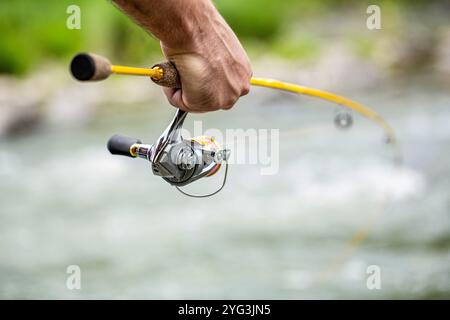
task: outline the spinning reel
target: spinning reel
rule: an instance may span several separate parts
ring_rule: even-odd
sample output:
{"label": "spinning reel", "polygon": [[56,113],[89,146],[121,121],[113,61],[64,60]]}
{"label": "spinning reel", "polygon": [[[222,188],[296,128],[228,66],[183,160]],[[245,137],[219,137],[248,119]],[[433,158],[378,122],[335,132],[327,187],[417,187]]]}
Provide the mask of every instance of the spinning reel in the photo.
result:
{"label": "spinning reel", "polygon": [[[173,119],[169,125],[153,145],[144,144],[138,139],[117,135],[112,136],[107,143],[108,150],[113,154],[128,156],[134,158],[138,157],[150,161],[153,174],[161,177],[184,194],[193,197],[206,197],[211,196],[219,192],[225,185],[228,169],[228,160],[230,152],[226,149],[221,149],[219,145],[213,137],[201,136],[190,139],[184,139],[181,135],[180,130],[186,117],[187,112],[178,109]],[[222,165],[225,164],[225,171],[223,181],[219,189],[210,194],[202,195],[195,195],[187,193],[179,188],[204,177],[209,177],[218,172]]]}

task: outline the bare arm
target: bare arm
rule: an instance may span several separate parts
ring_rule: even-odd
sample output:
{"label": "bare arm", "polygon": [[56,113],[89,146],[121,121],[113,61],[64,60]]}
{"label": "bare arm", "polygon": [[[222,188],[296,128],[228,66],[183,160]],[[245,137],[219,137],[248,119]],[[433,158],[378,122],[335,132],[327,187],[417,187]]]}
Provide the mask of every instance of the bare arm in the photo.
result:
{"label": "bare arm", "polygon": [[248,93],[250,86],[251,68],[249,60],[239,41],[231,29],[220,15],[210,0],[113,0],[117,5],[145,29],[161,40],[161,47],[165,56],[176,65],[180,75],[182,85],[182,89],[163,89],[171,104],[181,109],[192,112],[201,112],[231,108],[239,97]]}

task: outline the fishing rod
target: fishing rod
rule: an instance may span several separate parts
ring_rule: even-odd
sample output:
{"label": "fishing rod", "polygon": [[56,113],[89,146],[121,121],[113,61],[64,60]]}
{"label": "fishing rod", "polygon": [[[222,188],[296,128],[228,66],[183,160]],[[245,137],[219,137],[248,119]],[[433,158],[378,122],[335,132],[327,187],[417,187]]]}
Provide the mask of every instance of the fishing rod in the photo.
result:
{"label": "fishing rod", "polygon": [[[184,194],[193,197],[207,197],[218,193],[225,186],[228,169],[228,162],[230,150],[222,148],[214,138],[206,136],[195,137],[188,140],[182,137],[180,131],[187,114],[184,110],[177,109],[175,116],[167,127],[154,144],[144,144],[138,139],[117,135],[112,136],[107,143],[108,150],[113,154],[126,156],[134,158],[142,158],[150,161],[153,174],[161,177]],[[172,88],[181,88],[181,81],[175,65],[170,62],[157,63],[151,68],[142,68],[114,65],[106,58],[96,54],[88,53],[79,53],[72,60],[70,67],[72,75],[79,81],[98,81],[103,80],[114,74],[141,76],[150,77],[153,82],[161,86]],[[252,77],[250,81],[251,85],[281,90],[316,97],[342,106],[355,111],[376,124],[383,129],[388,142],[396,143],[395,132],[383,118],[372,110],[352,100],[329,92],[272,79]],[[180,187],[187,185],[201,178],[213,176],[223,165],[226,167],[222,183],[218,190],[206,195],[194,195],[184,192]]]}

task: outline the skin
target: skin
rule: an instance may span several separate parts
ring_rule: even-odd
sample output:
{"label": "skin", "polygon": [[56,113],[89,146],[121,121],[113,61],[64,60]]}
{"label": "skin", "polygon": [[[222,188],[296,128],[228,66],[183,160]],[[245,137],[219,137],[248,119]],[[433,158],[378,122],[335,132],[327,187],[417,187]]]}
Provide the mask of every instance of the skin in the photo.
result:
{"label": "skin", "polygon": [[238,99],[249,92],[252,73],[249,59],[238,39],[232,30],[221,16],[210,0],[113,0],[116,5],[145,29],[159,39],[162,51],[166,58],[175,64],[181,79],[182,89],[163,88],[168,100],[173,106],[189,112],[204,112],[232,108]]}

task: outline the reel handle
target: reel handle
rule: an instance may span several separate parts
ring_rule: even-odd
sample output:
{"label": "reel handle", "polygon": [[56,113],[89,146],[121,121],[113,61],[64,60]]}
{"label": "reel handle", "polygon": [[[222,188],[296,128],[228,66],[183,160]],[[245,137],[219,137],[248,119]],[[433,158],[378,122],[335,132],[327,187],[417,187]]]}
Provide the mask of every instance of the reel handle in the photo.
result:
{"label": "reel handle", "polygon": [[133,158],[137,157],[131,153],[130,150],[133,145],[143,143],[138,139],[119,135],[115,134],[117,135],[114,135],[109,139],[107,143],[107,147],[111,154],[127,156]]}
{"label": "reel handle", "polygon": [[[107,79],[114,71],[114,67],[108,59],[99,55],[90,53],[79,53],[72,59],[70,67],[71,72],[74,78],[80,81],[97,81]],[[161,86],[172,88],[181,88],[181,82],[177,71],[173,63],[167,61],[156,64],[150,69],[128,68],[126,69],[135,69],[132,71],[122,71],[117,73],[140,75],[149,75],[152,81]],[[137,69],[140,73],[134,73]]]}

